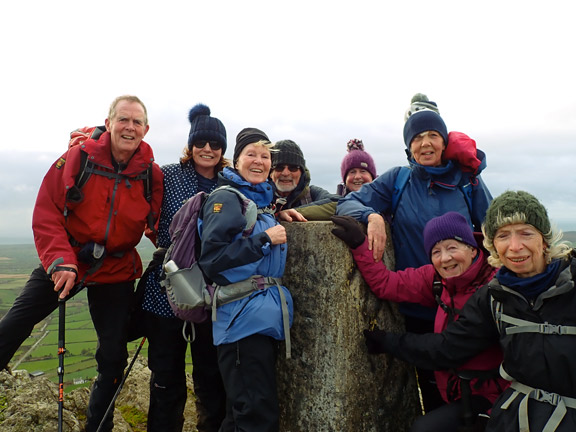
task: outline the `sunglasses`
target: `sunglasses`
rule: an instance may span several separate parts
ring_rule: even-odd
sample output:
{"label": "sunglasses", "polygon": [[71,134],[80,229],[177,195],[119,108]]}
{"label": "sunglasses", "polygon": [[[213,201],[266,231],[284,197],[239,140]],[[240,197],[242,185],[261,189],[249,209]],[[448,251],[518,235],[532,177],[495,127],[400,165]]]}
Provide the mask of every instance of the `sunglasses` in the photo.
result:
{"label": "sunglasses", "polygon": [[216,141],[197,141],[193,143],[193,146],[199,149],[205,148],[206,144],[209,144],[211,149],[215,151],[222,149],[222,145],[220,142]]}
{"label": "sunglasses", "polygon": [[284,171],[285,167],[287,167],[289,171],[293,173],[299,171],[300,169],[300,167],[296,165],[290,165],[284,164],[282,165],[278,165],[274,167],[273,166],[273,170],[277,172],[281,172]]}

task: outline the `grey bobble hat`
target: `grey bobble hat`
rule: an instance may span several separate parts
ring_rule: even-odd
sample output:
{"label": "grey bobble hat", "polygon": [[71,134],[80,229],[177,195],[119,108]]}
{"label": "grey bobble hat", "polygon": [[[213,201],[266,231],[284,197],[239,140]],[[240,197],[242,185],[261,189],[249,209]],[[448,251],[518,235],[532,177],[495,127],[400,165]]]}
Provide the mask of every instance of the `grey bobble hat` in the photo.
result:
{"label": "grey bobble hat", "polygon": [[551,224],[546,209],[534,195],[524,191],[507,191],[494,199],[491,203],[486,213],[483,227],[485,235],[491,244],[498,229],[506,225],[503,218],[508,218],[518,214],[524,219],[524,223],[531,225],[544,235],[548,234],[551,229]]}
{"label": "grey bobble hat", "polygon": [[471,226],[463,215],[457,212],[448,212],[443,215],[432,219],[426,224],[423,234],[423,239],[425,250],[429,257],[434,246],[440,241],[450,239],[454,239],[462,243],[478,248]]}
{"label": "grey bobble hat", "polygon": [[424,109],[428,109],[440,114],[438,107],[436,102],[430,101],[426,95],[421,93],[416,93],[412,98],[410,107],[405,111],[404,121],[406,121],[410,116],[416,112]]}

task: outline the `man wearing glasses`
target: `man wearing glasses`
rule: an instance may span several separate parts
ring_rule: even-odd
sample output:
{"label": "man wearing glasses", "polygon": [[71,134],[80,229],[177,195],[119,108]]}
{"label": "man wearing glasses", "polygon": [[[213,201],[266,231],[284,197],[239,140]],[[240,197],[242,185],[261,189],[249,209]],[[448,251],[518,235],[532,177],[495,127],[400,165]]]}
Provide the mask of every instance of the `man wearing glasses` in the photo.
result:
{"label": "man wearing glasses", "polygon": [[276,213],[282,212],[280,219],[288,221],[307,221],[301,214],[294,212],[285,212],[285,210],[296,209],[299,207],[311,204],[317,205],[333,201],[337,202],[339,197],[318,186],[310,185],[310,173],[307,168],[303,154],[299,146],[293,140],[282,140],[275,143],[272,154],[272,168],[270,176],[275,185]]}

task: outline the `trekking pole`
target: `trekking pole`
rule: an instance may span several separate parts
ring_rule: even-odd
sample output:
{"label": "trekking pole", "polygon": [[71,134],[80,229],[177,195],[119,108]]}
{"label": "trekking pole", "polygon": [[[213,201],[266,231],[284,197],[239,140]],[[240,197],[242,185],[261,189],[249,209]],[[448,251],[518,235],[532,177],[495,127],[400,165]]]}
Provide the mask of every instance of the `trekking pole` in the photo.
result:
{"label": "trekking pole", "polygon": [[129,365],[115,393],[101,421],[96,432],[100,432],[104,424],[106,419],[110,413],[119,394],[131,370],[140,351],[146,340],[146,337],[143,337]]}
{"label": "trekking pole", "polygon": [[58,301],[59,316],[58,335],[58,349],[59,365],[57,371],[59,379],[58,402],[58,432],[63,432],[63,415],[64,393],[64,356],[66,351],[65,344],[65,315],[66,303],[65,299],[59,298]]}

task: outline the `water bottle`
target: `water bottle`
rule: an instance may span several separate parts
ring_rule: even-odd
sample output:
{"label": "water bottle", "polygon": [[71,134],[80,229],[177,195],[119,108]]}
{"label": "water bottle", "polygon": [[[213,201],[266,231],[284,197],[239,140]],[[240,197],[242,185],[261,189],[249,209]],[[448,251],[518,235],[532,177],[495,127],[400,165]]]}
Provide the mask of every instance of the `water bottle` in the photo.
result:
{"label": "water bottle", "polygon": [[171,273],[175,272],[179,269],[175,262],[173,260],[169,260],[164,266],[164,271],[167,273]]}

